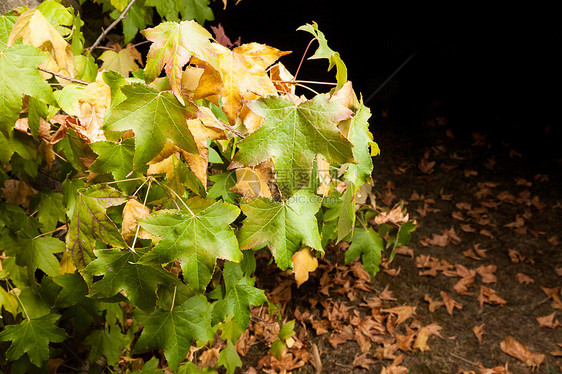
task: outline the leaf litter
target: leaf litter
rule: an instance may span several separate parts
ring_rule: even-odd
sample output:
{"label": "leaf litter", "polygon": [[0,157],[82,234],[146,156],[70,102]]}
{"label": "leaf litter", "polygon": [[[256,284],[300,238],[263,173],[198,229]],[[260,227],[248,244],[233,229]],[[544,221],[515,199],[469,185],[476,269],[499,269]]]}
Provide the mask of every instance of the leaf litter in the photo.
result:
{"label": "leaf litter", "polygon": [[[380,204],[396,207],[368,223],[376,227],[380,224],[400,222],[409,215],[418,221],[420,229],[408,247],[400,248],[392,264],[383,256],[379,272],[373,280],[357,261],[343,266],[343,253],[349,246],[339,245],[326,249],[326,255],[315,264],[302,266],[309,278],[298,275],[296,283],[291,273],[268,270],[267,258],[260,258],[264,266],[258,266],[258,281],[285,318],[295,320],[294,344],[285,350],[281,360],[266,352],[276,338],[276,328],[263,329],[262,323],[279,324],[269,316],[276,311],[264,307],[256,308],[248,332],[240,338],[236,348],[243,358],[242,372],[288,373],[331,372],[337,373],[372,372],[393,374],[410,372],[479,373],[555,372],[562,370],[560,312],[562,305],[559,288],[562,263],[560,252],[559,232],[551,224],[562,219],[559,207],[562,196],[546,192],[555,179],[540,173],[513,178],[504,164],[524,161],[525,155],[505,146],[493,145],[479,134],[473,144],[468,145],[452,135],[453,131],[423,123],[422,127],[439,146],[420,152],[416,161],[412,151],[409,159],[392,156],[392,149],[387,152],[388,158],[377,158],[374,177],[388,182],[383,186],[374,185],[373,191]],[[493,158],[494,162],[479,162],[487,150],[487,159]],[[451,183],[455,178],[463,181],[462,187]],[[391,148],[399,146],[388,139]]]}

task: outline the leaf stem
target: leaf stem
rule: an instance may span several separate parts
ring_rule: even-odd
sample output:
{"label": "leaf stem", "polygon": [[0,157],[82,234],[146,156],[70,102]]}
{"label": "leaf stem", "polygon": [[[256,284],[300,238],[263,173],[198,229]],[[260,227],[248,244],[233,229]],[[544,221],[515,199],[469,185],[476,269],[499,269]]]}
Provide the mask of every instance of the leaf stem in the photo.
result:
{"label": "leaf stem", "polygon": [[336,86],[337,84],[338,83],[328,82],[319,81],[301,80],[273,80],[273,82],[280,83],[287,83],[294,84],[303,83],[314,84],[329,85]]}
{"label": "leaf stem", "polygon": [[177,286],[174,286],[174,291],[172,299],[171,307],[170,309],[170,313],[172,312],[174,307],[176,296],[177,290]]}
{"label": "leaf stem", "polygon": [[175,198],[179,199],[183,205],[194,218],[195,216],[195,214],[194,213],[185,202],[181,196],[177,193],[170,187],[156,180],[155,181],[156,183],[162,187],[166,189],[170,192],[175,196]]}
{"label": "leaf stem", "polygon": [[303,63],[305,57],[313,41],[317,40],[314,37],[308,44],[304,52],[302,57],[295,74],[294,77],[295,80],[297,76]]}
{"label": "leaf stem", "polygon": [[37,67],[37,69],[46,73],[51,74],[62,79],[75,83],[81,84],[84,85],[88,85],[92,82],[89,82],[82,80],[70,77],[57,72],[56,72],[46,69],[39,67]]}
{"label": "leaf stem", "polygon": [[[145,195],[141,212],[141,218],[142,216],[142,212],[146,206],[147,201],[153,179],[154,178],[149,178],[148,181],[147,191]],[[135,249],[136,240],[137,240],[140,229],[141,226],[140,226],[137,221],[137,226],[133,241],[130,247],[131,247],[131,251],[136,253],[134,247]]]}
{"label": "leaf stem", "polygon": [[117,19],[113,22],[101,33],[92,46],[88,48],[90,53],[95,49],[98,48],[99,45],[103,39],[108,33],[108,32],[116,26],[122,19],[126,18],[128,14],[127,14],[129,10],[135,2],[137,0],[131,0],[124,9]]}
{"label": "leaf stem", "polygon": [[31,319],[28,314],[26,309],[23,303],[15,291],[13,286],[11,285],[10,284],[9,279],[6,279],[6,285],[10,288],[13,293],[14,296],[17,300],[19,304],[20,304],[25,315],[27,320],[30,321],[31,321]]}

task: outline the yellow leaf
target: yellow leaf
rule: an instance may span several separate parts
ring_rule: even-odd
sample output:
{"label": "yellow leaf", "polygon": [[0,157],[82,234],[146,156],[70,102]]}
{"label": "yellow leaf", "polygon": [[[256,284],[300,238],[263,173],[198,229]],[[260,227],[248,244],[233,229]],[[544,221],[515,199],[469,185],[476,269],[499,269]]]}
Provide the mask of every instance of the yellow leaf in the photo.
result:
{"label": "yellow leaf", "polygon": [[181,151],[182,155],[191,170],[201,182],[203,186],[207,186],[208,150],[208,140],[223,140],[227,139],[226,135],[223,129],[217,126],[218,121],[210,109],[201,106],[199,118],[187,120],[187,125],[190,131],[193,136],[199,153],[198,154]]}
{"label": "yellow leaf", "polygon": [[132,43],[130,43],[122,50],[117,43],[115,46],[117,51],[109,50],[104,51],[98,58],[103,61],[102,65],[102,69],[114,70],[120,73],[126,77],[128,77],[131,72],[135,71],[139,68],[139,64],[142,64],[142,57],[139,51],[134,47]]}
{"label": "yellow leaf", "polygon": [[[8,46],[12,46],[18,39],[23,39],[23,43],[31,45],[47,53],[51,57],[48,61],[41,65],[41,67],[70,76],[74,76],[74,55],[70,46],[61,35],[37,9],[29,9],[21,14],[17,20],[8,39]],[[68,81],[60,82],[68,85]]]}
{"label": "yellow leaf", "polygon": [[[147,207],[134,199],[131,199],[126,202],[122,215],[123,216],[122,227],[122,233],[123,238],[127,240],[136,235],[138,238],[145,239],[151,239],[155,237],[150,234],[143,229],[138,226],[138,219],[146,218],[150,214],[151,210]],[[137,227],[139,232],[137,234]]]}
{"label": "yellow leaf", "polygon": [[299,286],[306,281],[307,281],[309,277],[309,273],[315,271],[318,266],[318,262],[312,253],[309,247],[302,249],[294,254],[291,259],[293,263],[294,273],[295,279],[298,287]]}
{"label": "yellow leaf", "polygon": [[69,253],[65,251],[62,256],[61,260],[60,261],[61,270],[61,274],[72,273],[74,273],[77,268],[76,267],[72,262],[71,257],[67,254]]}
{"label": "yellow leaf", "polygon": [[244,100],[251,100],[253,95],[264,97],[277,94],[277,90],[267,73],[266,69],[282,56],[288,53],[266,45],[257,43],[244,44],[232,50],[213,42],[213,46],[217,53],[220,72],[218,72],[203,61],[192,60],[192,64],[201,64],[206,66],[195,95],[196,99],[218,94],[223,100],[223,110],[232,126],[242,110]]}
{"label": "yellow leaf", "polygon": [[272,164],[271,159],[262,163],[253,168],[249,167],[240,168],[236,169],[236,177],[237,181],[236,185],[231,188],[230,191],[243,195],[244,198],[249,199],[257,197],[272,198],[271,192],[269,187],[268,182],[272,177],[273,174],[272,169]]}

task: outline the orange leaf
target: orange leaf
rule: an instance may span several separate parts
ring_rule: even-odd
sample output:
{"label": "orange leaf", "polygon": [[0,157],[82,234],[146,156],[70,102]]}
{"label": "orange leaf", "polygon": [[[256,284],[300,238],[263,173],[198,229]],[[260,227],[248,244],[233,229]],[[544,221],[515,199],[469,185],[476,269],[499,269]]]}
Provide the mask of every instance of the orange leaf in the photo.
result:
{"label": "orange leaf", "polygon": [[479,344],[482,344],[482,337],[484,333],[483,329],[485,325],[486,324],[482,324],[480,325],[474,326],[472,329],[473,332],[477,338],[479,342]]}
{"label": "orange leaf", "polygon": [[436,323],[432,323],[432,324],[422,327],[419,330],[416,338],[413,345],[414,349],[418,349],[422,352],[426,351],[430,349],[427,343],[429,337],[433,335],[443,338],[440,333],[441,327]]}
{"label": "orange leaf", "polygon": [[501,350],[509,355],[514,357],[526,364],[525,365],[534,369],[538,368],[541,365],[545,358],[544,354],[533,353],[527,348],[529,347],[523,345],[512,337],[508,335],[504,340],[500,342],[500,346]]}

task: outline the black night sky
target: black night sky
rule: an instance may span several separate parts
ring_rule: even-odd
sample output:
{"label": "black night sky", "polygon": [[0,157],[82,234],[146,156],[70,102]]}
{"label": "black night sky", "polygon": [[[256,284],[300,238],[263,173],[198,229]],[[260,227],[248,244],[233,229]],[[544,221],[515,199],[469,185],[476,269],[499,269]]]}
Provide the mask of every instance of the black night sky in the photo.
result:
{"label": "black night sky", "polygon": [[[540,13],[527,9],[507,9],[501,12],[493,12],[485,8],[471,9],[457,8],[448,12],[426,9],[419,11],[405,7],[389,9],[375,4],[370,10],[351,1],[346,9],[344,2],[328,2],[317,0],[302,1],[286,0],[276,8],[273,2],[260,0],[243,0],[236,6],[233,1],[223,12],[220,1],[215,1],[215,25],[220,22],[231,39],[241,38],[243,43],[255,41],[294,52],[280,60],[294,72],[310,39],[309,33],[295,30],[301,25],[315,20],[326,36],[330,47],[339,52],[348,68],[348,77],[365,100],[411,55],[416,54],[368,104],[375,115],[387,107],[401,127],[443,114],[456,131],[473,131],[484,130],[520,144],[540,157],[561,157],[559,142],[561,132],[560,94],[562,51],[562,24],[559,14],[552,9],[543,9]],[[327,60],[307,61],[299,74],[299,78],[334,80],[332,72],[326,74]]]}

